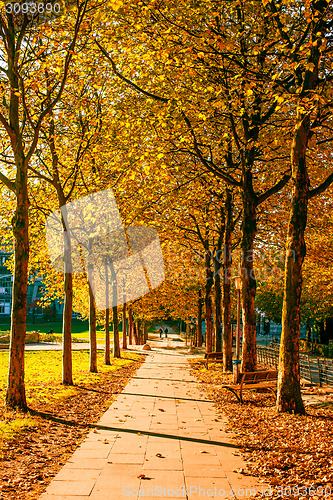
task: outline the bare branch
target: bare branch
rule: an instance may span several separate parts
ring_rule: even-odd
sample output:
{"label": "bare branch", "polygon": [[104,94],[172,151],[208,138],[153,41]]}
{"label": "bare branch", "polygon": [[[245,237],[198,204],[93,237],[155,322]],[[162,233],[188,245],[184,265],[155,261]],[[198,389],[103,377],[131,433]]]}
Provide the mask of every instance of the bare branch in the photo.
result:
{"label": "bare branch", "polygon": [[281,190],[287,183],[291,177],[291,174],[285,174],[281,180],[276,184],[272,186],[272,187],[262,194],[258,196],[257,197],[257,206],[265,201],[271,196]]}
{"label": "bare branch", "polygon": [[325,181],[315,188],[309,191],[308,195],[308,199],[310,199],[322,193],[323,192],[332,184],[333,180],[333,171],[326,179]]}
{"label": "bare branch", "polygon": [[95,42],[101,51],[110,62],[113,70],[114,74],[126,83],[132,87],[136,90],[150,98],[157,100],[161,102],[168,103],[170,99],[159,96],[158,96],[147,91],[146,91],[124,76],[118,71],[115,63],[111,57],[101,44],[95,39]]}
{"label": "bare branch", "polygon": [[14,182],[9,179],[8,178],[8,177],[4,175],[4,174],[0,172],[0,179],[5,186],[13,192],[16,193],[16,187]]}

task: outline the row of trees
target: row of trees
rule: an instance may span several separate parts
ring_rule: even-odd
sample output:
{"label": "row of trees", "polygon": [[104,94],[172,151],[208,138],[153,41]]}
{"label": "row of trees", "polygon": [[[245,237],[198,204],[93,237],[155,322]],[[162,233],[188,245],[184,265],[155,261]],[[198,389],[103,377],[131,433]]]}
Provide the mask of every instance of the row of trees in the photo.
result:
{"label": "row of trees", "polygon": [[[290,220],[281,235],[286,235],[278,410],[304,413],[300,390],[298,353],[303,262],[305,255],[305,233],[309,200],[321,199],[333,180],[333,174],[327,166],[331,155],[331,50],[331,2],[325,0],[238,2],[198,2],[138,3],[106,2],[101,5],[87,0],[65,15],[44,24],[35,24],[24,15],[17,19],[11,14],[1,16],[1,38],[3,50],[1,122],[3,171],[0,179],[14,197],[13,232],[15,258],[10,362],[7,405],[25,408],[24,377],[24,346],[29,250],[29,212],[32,255],[31,269],[47,276],[49,293],[59,293],[59,277],[49,268],[40,232],[47,214],[88,193],[112,187],[115,191],[125,227],[137,222],[158,228],[168,267],[166,285],[158,292],[132,305],[143,316],[170,314],[184,317],[205,311],[208,350],[213,349],[212,292],[214,288],[215,348],[224,348],[225,369],[231,369],[231,307],[230,288],[233,267],[239,267],[242,279],[243,343],[242,370],[256,370],[256,298],[255,250],[277,237],[275,228],[269,226],[272,221]],[[66,373],[70,373],[70,335],[73,304],[86,305],[86,276],[74,276],[65,260],[64,275],[65,306],[63,331]],[[94,346],[94,302],[90,292],[91,341]],[[193,303],[176,302],[175,288]],[[238,262],[232,263],[232,248],[240,247]],[[200,276],[188,276],[193,267],[200,270]],[[223,321],[223,340],[218,326]],[[73,250],[69,245],[66,255],[70,257]],[[186,259],[179,259],[183,247]],[[259,242],[266,230],[265,242]],[[175,252],[179,260],[171,262]],[[193,266],[193,254],[199,259]],[[199,320],[198,344],[201,340]]]}

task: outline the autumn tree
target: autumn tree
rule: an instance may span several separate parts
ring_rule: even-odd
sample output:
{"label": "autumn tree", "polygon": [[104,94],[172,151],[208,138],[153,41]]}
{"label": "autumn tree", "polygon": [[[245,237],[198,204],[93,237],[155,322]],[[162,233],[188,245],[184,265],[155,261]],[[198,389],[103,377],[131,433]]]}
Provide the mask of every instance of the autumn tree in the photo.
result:
{"label": "autumn tree", "polygon": [[[273,64],[269,52],[269,29],[260,9],[248,2],[208,4],[200,4],[194,9],[186,4],[173,3],[163,7],[151,3],[142,8],[134,6],[117,16],[117,23],[110,23],[96,43],[111,65],[115,74],[127,87],[127,95],[140,94],[145,97],[154,117],[150,133],[156,133],[160,142],[161,155],[169,159],[177,155],[185,170],[189,162],[195,161],[197,171],[213,173],[216,179],[221,179],[238,190],[242,198],[243,212],[242,249],[243,253],[242,272],[242,299],[244,334],[242,370],[252,370],[256,368],[256,321],[254,303],[256,284],[252,261],[253,247],[257,229],[257,214],[258,206],[283,187],[290,177],[284,138],[277,142],[273,139],[276,119],[281,120],[283,116],[273,90],[274,83],[269,80]],[[127,36],[116,44],[122,47],[118,57],[115,49],[108,50],[107,32],[116,35],[125,25]],[[139,75],[131,76],[131,68],[141,55],[145,62],[144,69]],[[135,39],[136,50],[129,54]],[[141,27],[139,35],[137,28],[139,20]],[[126,52],[126,66],[122,56]]]}
{"label": "autumn tree", "polygon": [[[302,265],[306,254],[305,235],[309,199],[323,192],[333,181],[333,172],[316,178],[311,177],[311,172],[317,173],[313,163],[321,162],[320,146],[331,140],[331,92],[329,84],[331,80],[331,30],[332,8],[331,1],[309,1],[299,4],[299,9],[294,5],[285,5],[272,1],[263,1],[270,24],[274,29],[271,34],[277,65],[273,77],[280,100],[293,111],[290,123],[290,160],[292,172],[292,190],[286,248],[283,309],[282,316],[282,334],[280,354],[278,393],[277,404],[278,410],[299,413],[305,413],[300,390],[299,352],[300,310],[302,283]],[[309,159],[310,146],[312,160]]]}
{"label": "autumn tree", "polygon": [[[4,66],[1,70],[2,76],[2,102],[0,112],[0,121],[5,133],[1,155],[1,159],[6,165],[5,173],[0,174],[1,182],[15,194],[16,207],[12,225],[13,230],[15,259],[9,369],[6,402],[8,406],[26,409],[24,378],[24,356],[27,304],[27,290],[29,247],[28,222],[28,166],[36,149],[42,124],[45,119],[58,102],[64,89],[75,46],[84,17],[87,4],[82,2],[74,14],[69,15],[65,21],[53,21],[60,22],[58,36],[50,22],[43,26],[34,25],[33,19],[26,14],[16,16],[12,13],[0,14],[0,33]],[[49,100],[47,94],[40,91],[39,85],[45,78],[45,63],[38,40],[39,37],[56,49],[48,62],[50,72],[53,76],[54,82]],[[59,51],[59,38],[62,38],[63,46]],[[66,28],[67,32],[60,35],[61,28]]]}

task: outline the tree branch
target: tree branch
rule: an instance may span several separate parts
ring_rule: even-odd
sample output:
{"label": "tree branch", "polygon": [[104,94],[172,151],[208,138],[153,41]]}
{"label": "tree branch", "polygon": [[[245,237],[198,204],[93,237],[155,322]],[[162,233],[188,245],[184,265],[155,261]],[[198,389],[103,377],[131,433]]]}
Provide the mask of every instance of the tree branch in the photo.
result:
{"label": "tree branch", "polygon": [[222,171],[211,162],[204,158],[200,149],[194,132],[190,121],[182,110],[182,115],[186,124],[187,124],[193,140],[194,149],[197,155],[201,162],[205,167],[205,168],[219,177],[229,184],[236,186],[240,186],[240,183],[228,174]]}
{"label": "tree branch", "polygon": [[0,172],[0,179],[5,186],[13,192],[16,193],[16,190],[15,183],[9,179],[8,178],[8,177],[4,175],[4,174]]}
{"label": "tree branch", "polygon": [[333,181],[333,171],[326,179],[325,181],[315,188],[309,191],[308,195],[308,199],[310,199],[325,191],[332,183]]}
{"label": "tree branch", "polygon": [[280,181],[265,192],[257,197],[257,206],[265,201],[271,196],[281,190],[287,183],[291,177],[291,174],[285,174],[281,180]]}
{"label": "tree branch", "polygon": [[161,102],[168,103],[170,99],[159,96],[158,96],[147,91],[146,91],[124,76],[118,71],[116,65],[111,57],[101,44],[95,39],[95,42],[101,51],[110,62],[113,70],[114,74],[126,83],[132,87],[136,90],[150,98],[157,100]]}

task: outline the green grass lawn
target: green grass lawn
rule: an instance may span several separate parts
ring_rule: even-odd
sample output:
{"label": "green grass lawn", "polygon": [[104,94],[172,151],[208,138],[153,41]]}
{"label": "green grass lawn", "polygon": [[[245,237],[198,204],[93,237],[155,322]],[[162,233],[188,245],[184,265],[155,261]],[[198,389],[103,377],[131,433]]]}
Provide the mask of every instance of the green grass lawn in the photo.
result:
{"label": "green grass lawn", "polygon": [[[55,322],[37,323],[33,324],[30,322],[27,323],[27,332],[39,330],[41,336],[41,340],[45,342],[49,341],[62,342],[62,322],[60,321]],[[89,326],[87,321],[73,320],[72,323],[72,339],[74,343],[77,339],[89,342]],[[103,344],[105,343],[105,331],[99,328],[96,333],[98,343]],[[0,326],[0,333],[3,331],[9,332],[10,325],[7,323],[2,323]],[[112,345],[112,325],[110,325],[110,340]],[[155,327],[151,326],[148,332],[155,332]],[[46,335],[52,328],[54,334],[50,335]],[[122,334],[122,327],[120,324],[119,333],[121,337]]]}
{"label": "green grass lawn", "polygon": [[[74,386],[65,386],[61,385],[62,362],[62,351],[26,351],[25,360],[25,371],[26,393],[28,406],[36,408],[40,404],[48,403],[53,405],[62,400],[78,393],[78,389]],[[112,366],[104,366],[104,352],[98,352],[98,367],[99,373],[95,374],[89,373],[89,351],[73,351],[73,375],[74,383],[88,385],[97,383],[102,379],[104,374],[111,371],[115,371],[131,363],[140,357],[135,353],[123,353],[122,358],[112,359]],[[27,427],[35,424],[33,417],[14,411],[6,410],[4,406],[8,365],[8,352],[0,352],[0,408],[0,448],[3,439],[9,439],[21,432]]]}

